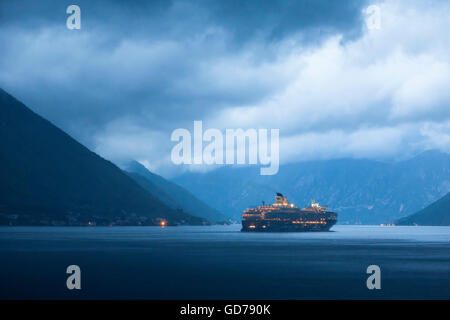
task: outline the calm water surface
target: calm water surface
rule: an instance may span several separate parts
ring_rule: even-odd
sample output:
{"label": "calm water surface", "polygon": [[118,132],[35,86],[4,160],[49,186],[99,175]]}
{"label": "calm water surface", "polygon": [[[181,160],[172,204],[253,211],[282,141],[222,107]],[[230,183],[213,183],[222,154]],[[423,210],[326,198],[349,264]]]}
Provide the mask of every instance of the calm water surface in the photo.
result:
{"label": "calm water surface", "polygon": [[[450,299],[450,227],[389,227],[367,226],[334,226],[331,233],[240,233],[240,225],[198,227],[32,227],[0,227],[0,298],[63,299],[290,299],[346,299],[427,298]],[[73,264],[79,265],[82,271],[82,290],[66,290],[66,267]],[[366,286],[366,267],[373,264],[381,266],[382,290],[368,290]]]}

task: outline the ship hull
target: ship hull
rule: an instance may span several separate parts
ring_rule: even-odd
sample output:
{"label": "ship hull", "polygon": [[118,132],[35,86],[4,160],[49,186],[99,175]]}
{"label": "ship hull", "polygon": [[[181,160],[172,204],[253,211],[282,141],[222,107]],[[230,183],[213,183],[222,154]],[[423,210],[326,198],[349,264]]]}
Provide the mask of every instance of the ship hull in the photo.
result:
{"label": "ship hull", "polygon": [[307,223],[293,223],[290,221],[273,221],[269,222],[265,221],[242,221],[242,232],[325,232],[330,231],[331,227],[335,224],[335,221],[328,221],[324,223],[317,223],[313,222]]}

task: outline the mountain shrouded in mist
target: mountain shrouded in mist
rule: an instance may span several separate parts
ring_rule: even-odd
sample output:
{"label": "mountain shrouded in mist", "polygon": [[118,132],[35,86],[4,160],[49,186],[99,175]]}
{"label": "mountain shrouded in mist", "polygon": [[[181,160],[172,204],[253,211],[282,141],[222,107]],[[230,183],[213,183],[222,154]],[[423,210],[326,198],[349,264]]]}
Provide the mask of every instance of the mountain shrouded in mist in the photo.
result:
{"label": "mountain shrouded in mist", "polygon": [[154,225],[165,219],[170,224],[201,224],[205,220],[171,209],[154,196],[145,190],[113,164],[92,152],[52,124],[33,112],[20,102],[0,88],[0,224],[61,224],[82,225],[89,222],[99,224],[133,224]]}
{"label": "mountain shrouded in mist", "polygon": [[387,223],[416,212],[450,192],[450,155],[436,151],[427,151],[409,160],[389,163],[370,160],[344,159],[303,162],[281,166],[277,175],[269,176],[261,176],[257,167],[244,167],[238,168],[226,167],[205,173],[186,173],[173,180],[199,196],[201,200],[210,199],[211,205],[222,212],[226,212],[238,219],[245,208],[261,204],[261,201],[272,202],[275,192],[280,192],[286,195],[290,201],[301,207],[306,206],[312,198],[340,214],[337,223],[364,224],[372,224]]}
{"label": "mountain shrouded in mist", "polygon": [[[135,163],[133,167],[128,168],[129,176],[113,164],[92,152],[46,120],[36,114],[4,91],[0,89],[0,137],[2,144],[0,151],[0,223],[27,224],[85,224],[90,220],[98,224],[155,224],[163,218],[174,224],[183,223],[197,224],[204,223],[203,217],[212,221],[223,221],[229,218],[239,220],[243,209],[265,202],[271,202],[275,192],[281,192],[297,205],[303,208],[312,198],[327,206],[339,214],[339,223],[356,223],[367,224],[392,222],[418,212],[414,215],[399,222],[407,224],[445,223],[446,211],[442,209],[448,196],[444,197],[450,190],[450,155],[436,151],[428,151],[408,160],[397,162],[385,162],[349,159],[302,162],[280,166],[279,174],[272,176],[260,176],[258,167],[225,167],[205,173],[185,173],[170,182]],[[435,201],[430,207],[423,209]]]}

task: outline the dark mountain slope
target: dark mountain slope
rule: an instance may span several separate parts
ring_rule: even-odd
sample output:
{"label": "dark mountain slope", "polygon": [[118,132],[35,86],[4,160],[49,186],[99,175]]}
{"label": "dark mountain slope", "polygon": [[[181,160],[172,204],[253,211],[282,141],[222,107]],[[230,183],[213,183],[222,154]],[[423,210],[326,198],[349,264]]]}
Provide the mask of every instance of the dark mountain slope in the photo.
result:
{"label": "dark mountain slope", "polygon": [[170,223],[199,223],[203,220],[170,209],[154,196],[145,190],[113,164],[92,152],[52,124],[33,112],[6,92],[0,89],[0,212],[3,222],[18,224],[36,224],[67,223],[76,224],[94,220],[98,223],[113,223],[118,221],[125,224],[155,224],[161,218],[167,219]]}
{"label": "dark mountain slope", "polygon": [[147,169],[137,161],[132,161],[126,168],[132,178],[148,191],[157,197],[167,205],[173,209],[182,210],[187,213],[207,219],[213,222],[224,222],[228,219],[218,211],[212,208],[204,202],[200,200],[190,192],[182,187],[174,183],[169,181],[158,175],[153,173]]}
{"label": "dark mountain slope", "polygon": [[450,226],[450,193],[423,209],[416,213],[398,220],[396,223],[398,225],[413,225],[446,226]]}

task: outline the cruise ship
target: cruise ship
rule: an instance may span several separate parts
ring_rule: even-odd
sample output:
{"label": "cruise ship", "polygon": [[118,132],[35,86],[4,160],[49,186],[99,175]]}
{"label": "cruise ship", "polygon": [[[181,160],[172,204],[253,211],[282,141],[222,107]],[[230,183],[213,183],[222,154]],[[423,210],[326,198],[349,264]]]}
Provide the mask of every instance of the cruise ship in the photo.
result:
{"label": "cruise ship", "polygon": [[242,231],[247,232],[292,232],[315,231],[329,231],[332,226],[337,222],[337,214],[327,210],[327,206],[321,206],[313,200],[310,206],[301,209],[290,203],[281,193],[277,193],[275,199],[275,203],[271,205],[265,205],[264,203],[260,206],[245,210],[242,216]]}

